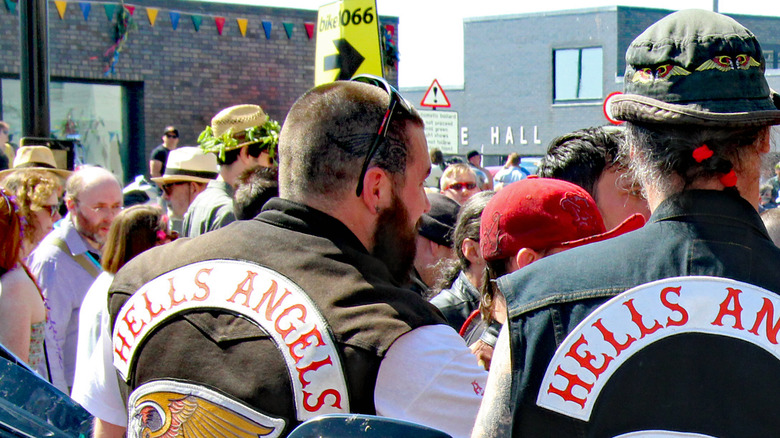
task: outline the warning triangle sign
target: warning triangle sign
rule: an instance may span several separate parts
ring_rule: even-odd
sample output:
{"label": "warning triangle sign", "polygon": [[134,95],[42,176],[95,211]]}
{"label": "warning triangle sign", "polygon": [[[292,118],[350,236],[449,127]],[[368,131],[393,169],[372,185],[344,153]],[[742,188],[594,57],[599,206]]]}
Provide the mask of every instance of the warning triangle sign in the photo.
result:
{"label": "warning triangle sign", "polygon": [[435,108],[440,107],[444,108],[448,108],[451,106],[449,101],[444,91],[441,87],[436,79],[434,79],[431,85],[428,89],[423,98],[421,102],[421,106]]}

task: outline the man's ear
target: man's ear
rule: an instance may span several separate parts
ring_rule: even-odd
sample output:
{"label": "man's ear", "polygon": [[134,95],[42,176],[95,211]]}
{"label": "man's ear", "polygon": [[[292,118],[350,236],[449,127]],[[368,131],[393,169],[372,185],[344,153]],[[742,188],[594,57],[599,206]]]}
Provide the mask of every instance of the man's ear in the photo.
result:
{"label": "man's ear", "polygon": [[76,204],[75,200],[69,197],[66,197],[65,200],[66,206],[68,211],[72,211],[75,210]]}
{"label": "man's ear", "polygon": [[466,259],[472,264],[479,263],[482,259],[480,244],[476,241],[470,238],[467,238],[462,241],[461,246],[461,251]]}
{"label": "man's ear", "polygon": [[542,258],[540,254],[533,250],[529,248],[522,248],[515,257],[514,259],[516,263],[516,270],[528,265]]}
{"label": "man's ear", "polygon": [[373,212],[378,213],[384,208],[389,206],[392,201],[392,180],[386,171],[377,167],[372,167],[367,170],[363,180],[363,190],[361,198],[365,205]]}

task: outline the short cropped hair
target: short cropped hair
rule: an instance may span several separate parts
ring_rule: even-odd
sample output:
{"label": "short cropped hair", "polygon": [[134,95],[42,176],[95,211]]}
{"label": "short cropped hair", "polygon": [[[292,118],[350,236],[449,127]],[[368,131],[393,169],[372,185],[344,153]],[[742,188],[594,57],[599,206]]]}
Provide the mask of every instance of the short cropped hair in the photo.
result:
{"label": "short cropped hair", "polygon": [[615,165],[620,165],[619,156],[619,148],[624,139],[623,133],[615,128],[593,127],[592,128],[580,129],[553,139],[549,146],[546,154],[540,162],[537,173],[540,177],[561,179],[575,184],[583,188],[593,196],[595,192],[594,188],[604,170]]}
{"label": "short cropped hair", "polygon": [[234,211],[235,215],[238,220],[246,220],[253,219],[262,209],[264,205],[270,198],[278,196],[278,172],[277,168],[273,167],[254,166],[244,171],[237,179],[237,185],[234,195]]}
{"label": "short cropped hair", "polygon": [[767,210],[766,210],[760,214],[762,220],[766,228],[771,239],[776,246],[780,246],[780,208],[772,208]]}
{"label": "short cropped hair", "polygon": [[444,171],[440,179],[440,189],[443,191],[453,182],[459,177],[463,175],[472,175],[476,184],[477,178],[476,173],[470,166],[464,163],[456,163],[448,166]]}
{"label": "short cropped hair", "polygon": [[[279,195],[291,200],[302,201],[312,198],[328,203],[336,202],[351,192],[354,196],[363,162],[374,141],[389,104],[389,96],[383,89],[369,84],[346,81],[338,81],[313,88],[300,97],[291,108],[283,125],[279,141]],[[416,110],[406,111],[397,104],[387,136],[380,144],[371,162],[371,166],[381,168],[397,177],[405,173],[409,152],[407,127],[411,125],[423,127],[423,122]]]}

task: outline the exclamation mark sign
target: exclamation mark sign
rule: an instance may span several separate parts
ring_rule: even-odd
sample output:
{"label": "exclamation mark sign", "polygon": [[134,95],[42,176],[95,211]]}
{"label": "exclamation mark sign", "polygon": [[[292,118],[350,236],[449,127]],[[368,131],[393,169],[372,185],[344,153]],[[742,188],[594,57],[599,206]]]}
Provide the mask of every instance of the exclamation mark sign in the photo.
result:
{"label": "exclamation mark sign", "polygon": [[434,103],[438,103],[437,98],[438,91],[438,87],[434,87],[433,89],[434,97]]}

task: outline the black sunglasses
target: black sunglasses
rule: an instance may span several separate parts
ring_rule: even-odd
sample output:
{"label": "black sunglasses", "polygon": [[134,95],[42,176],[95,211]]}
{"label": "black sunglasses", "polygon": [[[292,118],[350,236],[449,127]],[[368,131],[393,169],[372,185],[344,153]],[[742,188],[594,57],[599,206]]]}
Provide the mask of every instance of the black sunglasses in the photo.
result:
{"label": "black sunglasses", "polygon": [[381,143],[387,136],[392,117],[397,104],[410,114],[412,105],[391,85],[383,78],[377,76],[366,74],[354,76],[351,80],[376,86],[386,91],[390,98],[388,108],[381,123],[375,140],[370,148],[362,166],[356,190],[356,196],[361,196],[363,189],[363,181],[371,161]]}

